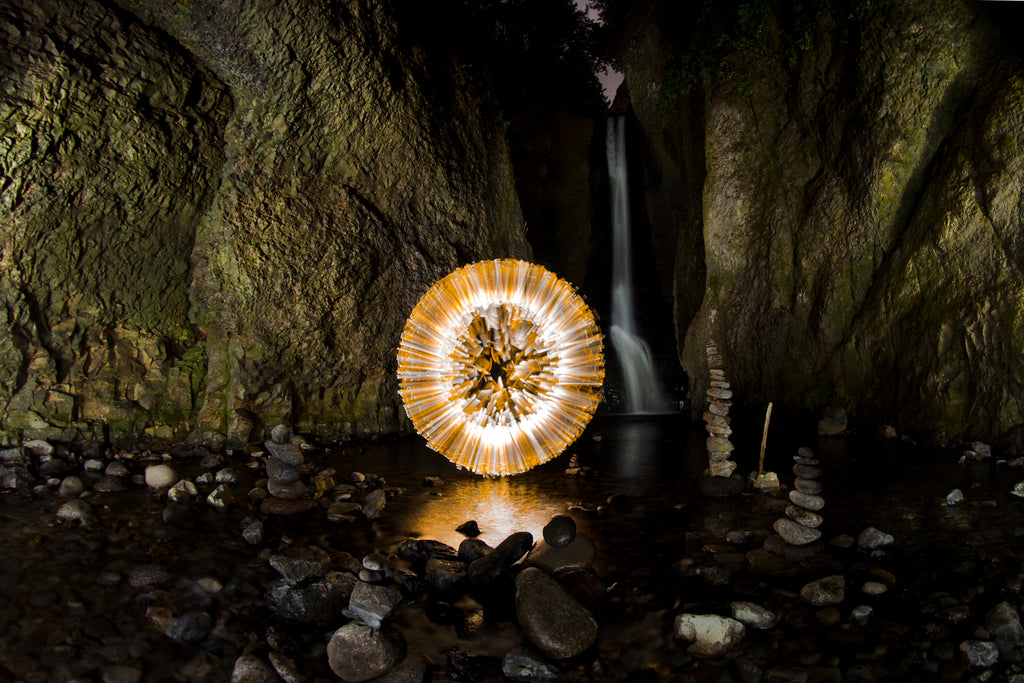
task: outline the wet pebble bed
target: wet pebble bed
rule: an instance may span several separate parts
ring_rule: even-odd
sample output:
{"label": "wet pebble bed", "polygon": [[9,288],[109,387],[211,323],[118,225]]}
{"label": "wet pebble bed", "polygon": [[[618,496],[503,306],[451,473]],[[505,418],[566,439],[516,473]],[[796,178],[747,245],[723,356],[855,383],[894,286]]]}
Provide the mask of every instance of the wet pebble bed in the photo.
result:
{"label": "wet pebble bed", "polygon": [[[788,503],[787,490],[714,498],[700,495],[696,480],[706,462],[699,428],[670,419],[596,421],[568,453],[526,474],[507,479],[486,479],[458,470],[413,438],[306,450],[303,477],[316,504],[304,513],[262,514],[260,495],[251,493],[265,476],[260,444],[234,454],[177,453],[169,462],[179,478],[197,481],[195,498],[172,504],[165,489],[145,486],[146,467],[165,462],[161,452],[93,452],[103,469],[86,471],[87,453],[60,454],[68,470],[41,478],[38,460],[25,463],[33,481],[0,493],[0,586],[0,681],[203,681],[248,680],[338,680],[328,653],[336,630],[359,618],[344,606],[312,620],[270,604],[283,576],[271,558],[308,548],[322,549],[332,579],[354,585],[368,555],[384,557],[386,568],[379,582],[403,596],[379,627],[403,640],[405,657],[386,680],[509,680],[511,654],[526,656],[539,673],[519,680],[619,681],[960,681],[1024,681],[1024,640],[1017,642],[1024,575],[1024,501],[1012,493],[1024,472],[1012,458],[962,458],[963,449],[924,449],[899,440],[819,439],[794,429],[773,440],[766,465],[792,488],[792,458],[798,445],[809,446],[822,463],[824,552],[837,562],[831,571],[777,577],[753,571],[747,555],[762,546]],[[513,583],[524,563],[510,566],[495,583],[440,594],[409,582],[430,581],[423,562],[401,549],[410,540],[436,540],[456,550],[467,537],[463,522],[477,521],[480,541],[493,549],[516,532],[530,532],[535,543],[555,515],[568,515],[596,550],[591,564],[574,578],[557,577],[597,621],[596,638],[582,653],[556,658],[542,651],[519,624]],[[739,639],[711,655],[679,632],[680,615],[738,616],[747,624]],[[835,604],[814,604],[806,598],[806,584],[830,576],[842,577],[843,594]],[[84,494],[59,493],[57,484],[71,474],[82,479]],[[85,521],[57,512],[73,500],[85,500]],[[857,542],[869,527],[892,536],[890,544]],[[224,510],[206,501],[218,485],[228,494]],[[369,520],[362,510],[375,490],[381,506]],[[754,466],[748,450],[736,456],[744,473]]]}

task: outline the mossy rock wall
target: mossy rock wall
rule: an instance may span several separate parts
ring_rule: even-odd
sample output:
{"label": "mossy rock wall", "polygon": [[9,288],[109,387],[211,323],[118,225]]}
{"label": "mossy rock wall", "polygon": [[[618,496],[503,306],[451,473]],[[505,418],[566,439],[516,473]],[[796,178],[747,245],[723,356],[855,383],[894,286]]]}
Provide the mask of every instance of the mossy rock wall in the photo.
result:
{"label": "mossy rock wall", "polygon": [[0,420],[6,435],[95,438],[114,434],[205,437],[242,443],[279,420],[321,435],[394,433],[408,427],[396,392],[395,353],[404,320],[429,285],[460,264],[491,257],[529,257],[500,121],[481,104],[475,85],[448,56],[430,55],[399,34],[386,4],[371,2],[132,2],[15,0],[0,10],[0,24],[12,56],[3,66],[3,207],[0,240],[4,269],[0,286],[8,320],[0,344]]}
{"label": "mossy rock wall", "polygon": [[[687,195],[650,191],[651,217],[678,215],[677,330],[681,361],[690,378],[694,409],[699,411],[706,382],[705,343],[716,339],[741,402],[762,406],[770,401],[794,410],[815,412],[830,404],[846,407],[862,430],[890,423],[902,431],[943,439],[1009,437],[1024,423],[1024,279],[1021,268],[1024,150],[1019,144],[1024,113],[1022,56],[999,25],[998,9],[950,0],[919,7],[895,2],[862,4],[801,3],[800,21],[771,3],[752,4],[770,8],[729,35],[718,28],[700,36],[714,60],[672,60],[672,35],[638,28],[622,58],[634,109],[652,143],[658,163],[701,188],[699,234],[689,228]],[[684,87],[672,64],[701,64]],[[673,137],[697,135],[703,140],[703,149],[670,143]],[[697,309],[680,295],[696,288],[703,294]],[[694,253],[703,257],[703,272],[691,262]]]}

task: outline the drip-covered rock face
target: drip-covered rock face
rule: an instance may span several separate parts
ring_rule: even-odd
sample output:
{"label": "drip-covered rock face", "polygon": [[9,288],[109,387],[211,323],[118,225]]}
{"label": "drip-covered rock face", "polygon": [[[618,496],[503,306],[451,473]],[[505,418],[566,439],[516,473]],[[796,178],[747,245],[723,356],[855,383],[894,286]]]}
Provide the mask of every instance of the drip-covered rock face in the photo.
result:
{"label": "drip-covered rock face", "polygon": [[457,270],[434,285],[420,300],[406,324],[398,354],[400,392],[410,419],[432,447],[459,465],[483,474],[505,475],[523,472],[556,456],[583,431],[597,407],[604,375],[602,338],[589,309],[568,283],[541,267],[517,260],[496,260],[477,263]]}

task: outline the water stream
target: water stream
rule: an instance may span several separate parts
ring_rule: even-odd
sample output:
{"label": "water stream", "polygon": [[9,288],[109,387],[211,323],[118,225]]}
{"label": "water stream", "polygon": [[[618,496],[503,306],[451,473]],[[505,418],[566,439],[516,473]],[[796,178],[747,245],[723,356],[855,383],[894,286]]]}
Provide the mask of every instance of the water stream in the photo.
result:
{"label": "water stream", "polygon": [[656,372],[650,348],[637,329],[634,301],[634,283],[632,268],[631,228],[626,148],[625,116],[607,118],[606,156],[610,183],[612,228],[612,297],[610,339],[622,371],[626,412],[630,414],[658,413],[668,411],[671,406]]}

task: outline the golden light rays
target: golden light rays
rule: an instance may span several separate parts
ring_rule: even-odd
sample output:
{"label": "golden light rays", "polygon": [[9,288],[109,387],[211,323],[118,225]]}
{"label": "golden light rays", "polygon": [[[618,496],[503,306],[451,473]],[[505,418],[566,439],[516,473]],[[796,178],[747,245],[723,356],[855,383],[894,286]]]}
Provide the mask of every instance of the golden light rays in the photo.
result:
{"label": "golden light rays", "polygon": [[604,374],[602,337],[590,310],[570,285],[542,267],[519,260],[506,259],[480,262],[460,268],[433,285],[417,304],[405,326],[398,352],[399,391],[411,421],[430,446],[458,465],[486,475],[519,474],[554,457],[580,435],[596,409]]}

